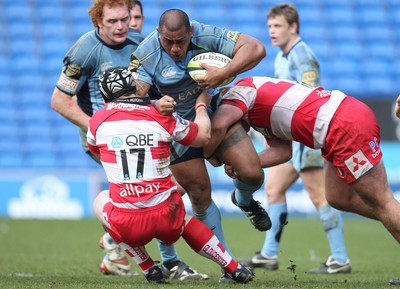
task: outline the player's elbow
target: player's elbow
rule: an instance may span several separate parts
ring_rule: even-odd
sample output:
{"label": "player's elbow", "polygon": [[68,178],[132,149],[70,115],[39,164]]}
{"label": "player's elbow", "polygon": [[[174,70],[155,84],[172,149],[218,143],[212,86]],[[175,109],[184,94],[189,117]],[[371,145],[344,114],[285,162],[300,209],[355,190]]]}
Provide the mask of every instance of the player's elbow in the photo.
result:
{"label": "player's elbow", "polygon": [[195,140],[192,144],[192,146],[197,147],[201,147],[205,146],[210,142],[211,136],[210,130],[204,129],[199,129],[198,134]]}

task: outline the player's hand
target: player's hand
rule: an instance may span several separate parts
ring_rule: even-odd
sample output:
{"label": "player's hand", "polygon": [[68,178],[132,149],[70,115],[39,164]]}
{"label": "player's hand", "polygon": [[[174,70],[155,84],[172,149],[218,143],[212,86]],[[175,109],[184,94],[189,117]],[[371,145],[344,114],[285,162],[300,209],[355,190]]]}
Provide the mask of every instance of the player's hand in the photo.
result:
{"label": "player's hand", "polygon": [[400,118],[400,95],[399,95],[396,101],[395,106],[395,111],[394,111],[396,116],[399,118]]}
{"label": "player's hand", "polygon": [[174,111],[174,107],[176,104],[175,99],[167,95],[165,97],[164,95],[161,99],[157,100],[155,106],[159,113],[163,115],[172,115],[172,114]]}
{"label": "player's hand", "polygon": [[196,78],[196,82],[202,87],[209,88],[215,88],[221,85],[225,80],[227,78],[225,74],[221,68],[220,68],[202,63],[201,66],[202,67],[207,70],[207,72],[204,76],[200,76]]}
{"label": "player's hand", "polygon": [[225,171],[226,174],[233,179],[237,179],[238,177],[233,167],[229,165],[226,164],[224,167]]}

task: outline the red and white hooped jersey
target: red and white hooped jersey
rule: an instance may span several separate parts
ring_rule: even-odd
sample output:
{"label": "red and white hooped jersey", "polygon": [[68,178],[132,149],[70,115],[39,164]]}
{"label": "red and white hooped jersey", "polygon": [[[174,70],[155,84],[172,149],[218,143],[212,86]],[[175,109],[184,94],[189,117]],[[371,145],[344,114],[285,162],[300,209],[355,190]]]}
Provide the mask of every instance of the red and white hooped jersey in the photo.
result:
{"label": "red and white hooped jersey", "polygon": [[169,166],[170,144],[173,140],[185,145],[190,145],[196,137],[198,132],[198,127],[196,123],[185,120],[175,114],[171,116],[162,116],[152,105],[143,105],[112,102],[106,104],[105,108],[96,112],[91,119],[87,137],[88,145],[91,152],[100,155],[101,162],[106,173],[110,187],[110,196],[114,205],[121,208],[136,208],[153,206],[167,199],[172,191],[176,189],[176,184],[171,180]]}
{"label": "red and white hooped jersey", "polygon": [[317,88],[291,81],[265,77],[249,77],[237,81],[234,86],[224,95],[221,104],[227,103],[232,104],[240,108],[244,114],[243,118],[248,124],[267,138],[277,138],[287,140],[294,140],[316,149],[324,147],[327,133],[332,118],[340,104],[346,98],[345,94],[337,90],[331,91],[326,90],[321,87]]}

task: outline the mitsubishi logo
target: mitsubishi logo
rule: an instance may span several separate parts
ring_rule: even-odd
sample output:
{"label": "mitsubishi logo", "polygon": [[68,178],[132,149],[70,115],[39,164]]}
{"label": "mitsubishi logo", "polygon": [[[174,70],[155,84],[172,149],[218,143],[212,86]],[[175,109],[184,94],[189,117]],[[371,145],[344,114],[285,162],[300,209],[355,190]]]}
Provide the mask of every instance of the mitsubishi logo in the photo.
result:
{"label": "mitsubishi logo", "polygon": [[353,168],[353,172],[355,172],[359,170],[359,166],[361,166],[361,167],[365,165],[366,163],[366,161],[364,160],[360,160],[356,157],[353,156],[354,167]]}

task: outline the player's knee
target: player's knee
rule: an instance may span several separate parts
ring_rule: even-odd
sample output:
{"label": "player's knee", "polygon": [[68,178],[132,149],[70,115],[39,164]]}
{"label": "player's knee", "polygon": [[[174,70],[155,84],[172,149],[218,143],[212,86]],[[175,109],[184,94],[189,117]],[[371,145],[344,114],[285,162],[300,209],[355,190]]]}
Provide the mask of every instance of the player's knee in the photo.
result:
{"label": "player's knee", "polygon": [[254,187],[256,191],[257,190],[263,185],[264,181],[264,171],[261,169],[252,169],[254,170],[249,170],[238,172],[237,171],[238,178],[239,180],[247,185]]}

